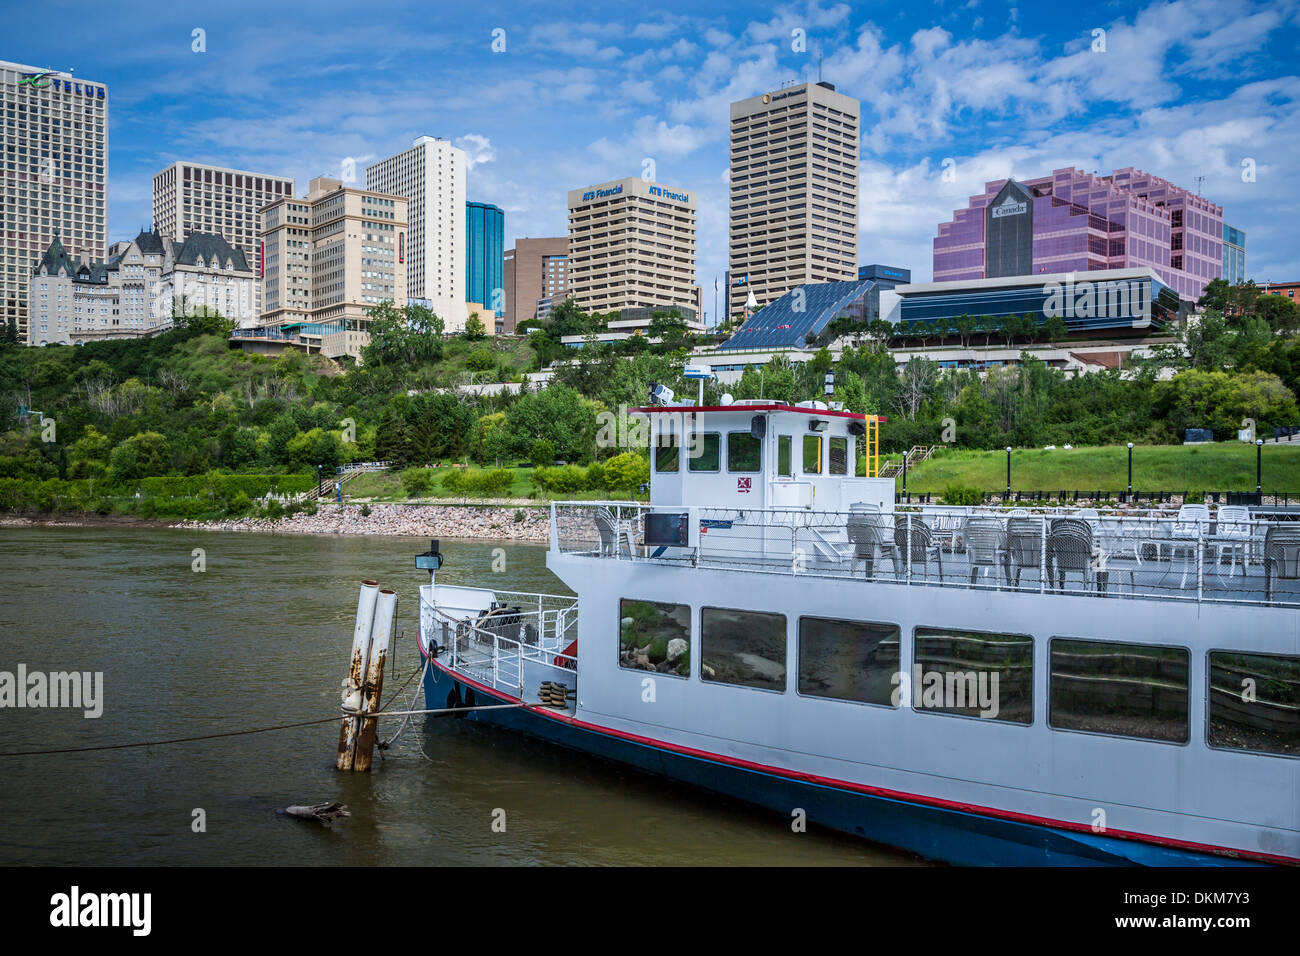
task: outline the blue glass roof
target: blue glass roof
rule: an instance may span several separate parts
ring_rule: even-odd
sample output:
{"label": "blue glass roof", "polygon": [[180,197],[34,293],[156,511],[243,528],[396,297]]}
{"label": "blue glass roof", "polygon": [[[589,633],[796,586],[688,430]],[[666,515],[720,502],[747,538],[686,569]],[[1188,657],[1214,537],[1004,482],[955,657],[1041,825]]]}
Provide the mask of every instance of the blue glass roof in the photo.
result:
{"label": "blue glass roof", "polygon": [[728,341],[719,346],[719,350],[804,347],[808,333],[819,333],[844,310],[864,297],[875,283],[870,279],[824,283],[809,283],[799,286],[781,298],[761,309],[738,329]]}

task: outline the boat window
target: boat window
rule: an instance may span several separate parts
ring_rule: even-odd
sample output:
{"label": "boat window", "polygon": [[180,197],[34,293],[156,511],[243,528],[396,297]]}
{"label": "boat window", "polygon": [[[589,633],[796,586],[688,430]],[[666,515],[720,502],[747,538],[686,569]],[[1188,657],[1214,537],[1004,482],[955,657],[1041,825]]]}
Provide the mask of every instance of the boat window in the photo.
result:
{"label": "boat window", "polygon": [[897,706],[893,696],[896,683],[894,677],[899,671],[900,630],[897,625],[807,617],[802,617],[799,622],[798,667],[798,692],[803,695],[891,706]]}
{"label": "boat window", "polygon": [[761,441],[748,432],[730,432],[727,436],[728,458],[728,472],[753,473],[761,471]]}
{"label": "boat window", "polygon": [[1208,742],[1212,747],[1300,756],[1300,656],[1249,654],[1220,651],[1209,654],[1209,713]]}
{"label": "boat window", "polygon": [[1189,653],[1185,648],[1054,638],[1050,644],[1049,724],[1055,729],[1078,730],[1160,741],[1185,742],[1189,739],[1188,693]]}
{"label": "boat window", "polygon": [[847,474],[849,456],[848,455],[848,439],[844,437],[830,437],[829,442],[829,475],[843,475]]}
{"label": "boat window", "polygon": [[[655,449],[654,459],[656,473],[675,473],[679,471],[680,463],[680,450],[677,435],[665,435],[660,438],[660,442]],[[664,442],[671,442],[671,444],[664,444]]]}
{"label": "boat window", "polygon": [[915,632],[911,694],[915,710],[975,717],[1027,725],[1033,722],[1033,637],[1026,635],[963,631],[952,629],[919,627]]}
{"label": "boat window", "polygon": [[652,671],[673,676],[688,676],[690,669],[690,631],[691,611],[689,606],[622,598],[620,602],[620,617],[619,666],[628,669]]}
{"label": "boat window", "polygon": [[785,615],[726,609],[704,608],[701,612],[701,678],[707,681],[782,691],[785,687],[786,667],[786,620]]}
{"label": "boat window", "polygon": [[777,473],[781,476],[793,476],[792,453],[792,435],[778,435],[778,466]]}
{"label": "boat window", "polygon": [[822,474],[822,436],[809,434],[803,437],[803,463],[802,472],[806,474]]}
{"label": "boat window", "polygon": [[716,472],[720,470],[720,433],[697,433],[691,446],[688,451],[689,462],[688,467],[690,472]]}

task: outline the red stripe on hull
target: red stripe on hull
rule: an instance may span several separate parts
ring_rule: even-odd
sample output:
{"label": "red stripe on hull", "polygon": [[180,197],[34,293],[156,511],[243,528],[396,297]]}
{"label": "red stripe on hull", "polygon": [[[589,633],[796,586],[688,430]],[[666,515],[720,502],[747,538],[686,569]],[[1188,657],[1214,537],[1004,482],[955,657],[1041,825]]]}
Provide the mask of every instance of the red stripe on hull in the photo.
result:
{"label": "red stripe on hull", "polygon": [[[667,742],[584,721],[541,705],[525,704],[523,708],[537,715],[589,731],[669,751],[807,783],[853,791],[884,798],[1051,828],[1090,834],[1094,831],[1089,825],[899,791],[771,766]],[[1300,865],[1300,859],[1291,857],[1230,848],[1122,830],[1107,830],[1105,836],[1202,853],[1283,865]],[[448,675],[477,689],[506,701],[515,702],[520,700],[451,669],[434,659],[433,665]]]}

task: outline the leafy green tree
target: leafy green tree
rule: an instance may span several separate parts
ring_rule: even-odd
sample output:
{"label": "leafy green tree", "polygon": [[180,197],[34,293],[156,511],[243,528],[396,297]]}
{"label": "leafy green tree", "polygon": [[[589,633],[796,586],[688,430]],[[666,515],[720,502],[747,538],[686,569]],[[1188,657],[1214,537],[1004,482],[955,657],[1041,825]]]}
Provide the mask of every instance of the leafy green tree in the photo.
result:
{"label": "leafy green tree", "polygon": [[978,320],[968,314],[962,314],[955,319],[952,324],[953,330],[958,335],[962,348],[968,348],[972,337],[978,329]]}
{"label": "leafy green tree", "polygon": [[165,475],[170,469],[170,446],[166,437],[157,432],[148,431],[133,435],[115,447],[110,455],[109,479],[115,483],[141,478]]}
{"label": "leafy green tree", "polygon": [[465,327],[464,334],[465,339],[469,341],[479,341],[485,338],[487,334],[487,330],[484,323],[480,318],[476,310],[468,316]]}
{"label": "leafy green tree", "polygon": [[370,320],[369,343],[360,349],[364,365],[381,368],[390,365],[417,367],[441,360],[443,352],[442,337],[445,323],[430,310],[420,305],[409,305],[404,309],[398,309],[389,301],[370,308],[367,313]]}

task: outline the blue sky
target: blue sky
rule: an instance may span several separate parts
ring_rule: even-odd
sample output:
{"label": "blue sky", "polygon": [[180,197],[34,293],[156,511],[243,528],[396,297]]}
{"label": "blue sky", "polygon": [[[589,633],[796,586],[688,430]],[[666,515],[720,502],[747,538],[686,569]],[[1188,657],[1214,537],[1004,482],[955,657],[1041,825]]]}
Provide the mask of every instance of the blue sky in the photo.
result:
{"label": "blue sky", "polygon": [[[1300,280],[1300,65],[1300,0],[1267,3],[1195,1],[1078,5],[945,0],[932,5],[878,4],[603,3],[584,7],[530,3],[369,3],[74,4],[46,1],[7,8],[0,58],[74,73],[110,86],[110,239],[126,238],[151,221],[151,175],[178,158],[294,176],[302,192],[312,175],[338,175],[348,157],[363,166],[406,147],[419,134],[447,136],[470,153],[469,197],[506,209],[506,238],[565,234],[567,190],[639,173],[653,159],[657,180],[695,192],[700,200],[698,275],[711,316],[713,279],[726,269],[728,103],[799,78],[816,78],[818,50],[825,78],[864,103],[861,155],[861,260],[909,266],[917,279],[929,279],[934,228],[991,178],[1038,176],[1065,165],[1107,171],[1130,164],[1185,185],[1223,204],[1227,221],[1248,233],[1248,272],[1258,280]],[[205,30],[206,51],[194,53],[193,30]],[[504,30],[504,52],[492,51],[496,30]],[[806,37],[804,53],[795,50],[796,29]]]}

